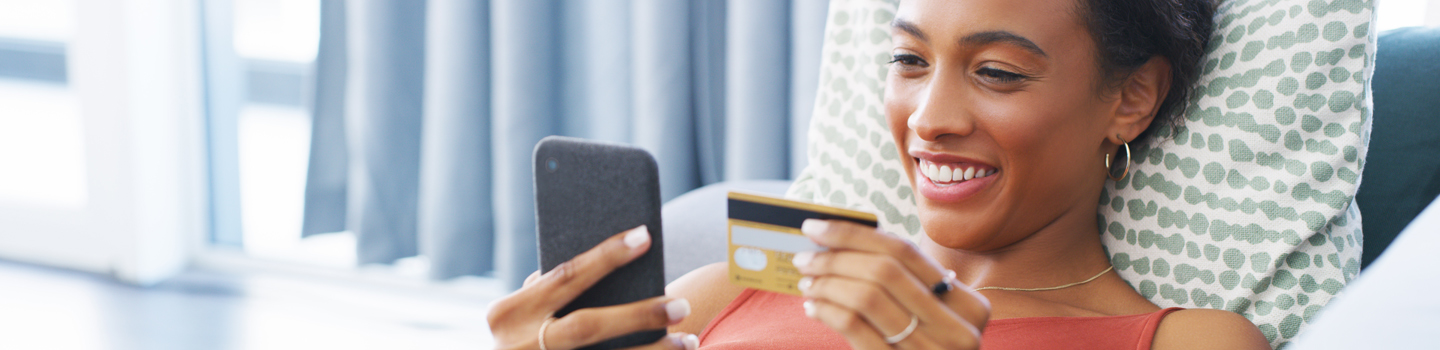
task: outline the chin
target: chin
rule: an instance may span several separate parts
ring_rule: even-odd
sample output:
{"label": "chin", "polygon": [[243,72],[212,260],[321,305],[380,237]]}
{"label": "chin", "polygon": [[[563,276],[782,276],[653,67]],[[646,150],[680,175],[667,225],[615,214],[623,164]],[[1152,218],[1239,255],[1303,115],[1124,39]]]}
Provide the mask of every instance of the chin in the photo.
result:
{"label": "chin", "polygon": [[931,207],[923,198],[917,201],[918,216],[925,233],[932,241],[946,248],[967,251],[984,251],[993,248],[988,247],[999,234],[988,225],[976,226],[974,218],[987,216],[983,214],[969,213],[960,213],[944,208]]}

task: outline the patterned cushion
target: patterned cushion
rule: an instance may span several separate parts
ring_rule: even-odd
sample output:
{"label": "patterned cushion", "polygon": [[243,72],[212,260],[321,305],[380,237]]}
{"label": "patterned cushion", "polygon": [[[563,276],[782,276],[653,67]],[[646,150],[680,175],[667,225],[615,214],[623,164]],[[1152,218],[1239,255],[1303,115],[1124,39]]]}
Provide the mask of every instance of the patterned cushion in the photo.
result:
{"label": "patterned cushion", "polygon": [[[1373,3],[1354,0],[1226,1],[1217,13],[1216,36],[1204,65],[1198,91],[1181,126],[1162,130],[1151,144],[1135,146],[1131,177],[1107,183],[1101,202],[1102,239],[1119,274],[1146,297],[1162,307],[1223,308],[1250,317],[1277,348],[1296,336],[1308,321],[1360,271],[1360,217],[1353,201],[1362,169],[1370,127],[1368,83],[1373,68],[1374,34],[1369,30]],[[881,99],[890,45],[887,24],[893,17],[893,1],[832,0],[817,105],[810,127],[809,164],[790,190],[789,197],[875,211],[888,231],[915,236],[921,233],[913,192],[902,174],[899,156],[885,124]]]}

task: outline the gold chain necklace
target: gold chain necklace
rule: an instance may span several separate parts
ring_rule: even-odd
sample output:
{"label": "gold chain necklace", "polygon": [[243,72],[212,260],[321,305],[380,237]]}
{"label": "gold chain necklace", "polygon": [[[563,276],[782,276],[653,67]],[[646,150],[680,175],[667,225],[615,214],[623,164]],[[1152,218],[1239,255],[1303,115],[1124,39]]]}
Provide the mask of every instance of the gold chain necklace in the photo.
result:
{"label": "gold chain necklace", "polygon": [[1020,291],[1045,291],[1056,290],[1075,286],[1085,284],[1092,281],[1113,270],[1113,264],[1112,266],[1086,280],[1053,287],[1035,288],[1023,288],[1001,287],[995,287],[997,286],[975,288],[974,291],[991,290]]}

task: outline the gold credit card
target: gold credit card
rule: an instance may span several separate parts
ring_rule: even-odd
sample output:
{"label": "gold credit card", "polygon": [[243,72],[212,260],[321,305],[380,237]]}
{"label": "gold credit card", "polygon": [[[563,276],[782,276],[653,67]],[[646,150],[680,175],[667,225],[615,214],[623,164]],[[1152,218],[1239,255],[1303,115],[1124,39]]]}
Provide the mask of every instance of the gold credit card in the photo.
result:
{"label": "gold credit card", "polygon": [[817,245],[801,233],[800,228],[805,219],[844,220],[874,227],[878,224],[876,215],[853,210],[742,192],[728,192],[728,253],[730,282],[738,286],[788,294],[801,295],[797,283],[802,276],[791,262],[795,253],[807,251],[821,251],[826,248]]}

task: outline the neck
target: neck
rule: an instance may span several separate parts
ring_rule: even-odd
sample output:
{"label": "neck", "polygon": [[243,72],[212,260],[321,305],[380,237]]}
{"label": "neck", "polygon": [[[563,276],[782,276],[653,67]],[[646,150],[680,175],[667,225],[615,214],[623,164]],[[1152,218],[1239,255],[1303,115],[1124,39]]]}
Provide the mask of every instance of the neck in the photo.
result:
{"label": "neck", "polygon": [[1040,288],[1066,284],[1086,279],[1110,266],[1099,236],[1093,207],[1085,214],[1080,214],[1084,207],[1074,212],[1065,213],[1055,221],[1015,243],[999,249],[982,252],[959,250],[942,246],[930,239],[928,235],[923,235],[916,240],[921,249],[935,258],[945,267],[955,271],[959,280],[972,288],[994,286],[1020,288]]}

